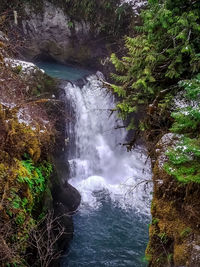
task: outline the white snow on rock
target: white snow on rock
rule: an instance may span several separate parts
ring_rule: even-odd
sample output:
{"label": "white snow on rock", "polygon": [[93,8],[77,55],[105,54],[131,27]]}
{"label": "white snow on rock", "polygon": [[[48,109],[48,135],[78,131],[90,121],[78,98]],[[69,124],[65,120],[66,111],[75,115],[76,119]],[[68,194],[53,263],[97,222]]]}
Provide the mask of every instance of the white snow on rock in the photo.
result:
{"label": "white snow on rock", "polygon": [[185,92],[181,92],[177,94],[174,98],[172,107],[174,108],[172,109],[176,111],[178,108],[178,110],[186,108],[190,105],[192,104],[184,98],[184,96]]}
{"label": "white snow on rock", "polygon": [[121,0],[121,5],[125,3],[126,3],[130,4],[133,10],[136,15],[140,15],[139,14],[140,9],[146,6],[147,4],[147,0]]}
{"label": "white snow on rock", "polygon": [[38,117],[36,121],[34,117],[33,117],[31,112],[28,107],[23,107],[19,109],[17,113],[18,122],[27,126],[30,126],[33,131],[35,131],[39,130],[40,135],[41,134],[44,134],[47,130],[50,122],[49,121],[42,118],[43,117]]}
{"label": "white snow on rock", "polygon": [[191,113],[190,108],[194,108],[192,109],[197,111],[195,112],[199,112],[200,110],[200,108],[199,99],[193,100],[189,100],[184,97],[184,96],[186,92],[183,91],[183,92],[178,93],[175,97],[173,101],[172,108],[172,112],[182,114],[186,116],[191,115],[192,117],[192,111]]}
{"label": "white snow on rock", "polygon": [[[28,126],[30,126],[32,130],[36,131],[37,129],[42,135],[47,130],[49,123],[49,121],[44,119],[45,118],[40,117],[40,115],[36,113],[35,114],[33,113],[37,111],[36,110],[32,110],[28,107],[23,107],[23,106],[18,109],[16,116],[19,123]],[[22,68],[20,69],[19,67],[20,74],[24,76],[25,80],[29,80],[30,76],[38,75],[39,73],[43,74],[44,72],[45,71],[39,68],[34,64],[33,63],[20,60],[11,58],[5,58],[4,61],[6,65],[12,68],[15,68],[19,66]],[[9,108],[13,108],[17,107],[17,103],[10,102],[2,100],[0,100],[0,104],[4,107]],[[27,91],[29,88],[29,86],[27,86]]]}
{"label": "white snow on rock", "polygon": [[17,105],[15,103],[11,103],[2,101],[0,99],[0,104],[5,107],[9,108],[13,108]]}
{"label": "white snow on rock", "polygon": [[[19,75],[23,76],[24,81],[29,81],[31,77],[39,75],[42,75],[44,72],[45,71],[39,68],[34,64],[33,63],[20,60],[11,58],[4,58],[4,61],[8,68],[12,68],[14,69],[17,67],[19,67]],[[14,98],[7,97],[6,95],[2,95],[1,99],[0,100],[0,104],[4,107],[13,109],[11,108],[13,108],[17,106],[17,103],[16,103]],[[0,78],[0,82],[6,82],[6,78],[5,77],[1,79]],[[30,90],[29,89],[29,86],[27,84],[26,91]],[[12,89],[14,95],[15,88],[13,87]],[[1,30],[0,32],[0,41],[1,39]]]}
{"label": "white snow on rock", "polygon": [[17,114],[18,122],[21,123],[22,123],[28,126],[32,124],[33,121],[31,117],[28,113],[28,112],[27,108],[20,108]]}
{"label": "white snow on rock", "polygon": [[5,34],[1,31],[0,32],[0,41],[6,42],[9,41],[9,40]]}
{"label": "white snow on rock", "polygon": [[128,3],[135,7],[139,8],[147,4],[147,1],[145,0],[121,0],[122,5],[124,3]]}
{"label": "white snow on rock", "polygon": [[156,151],[155,149],[157,156],[158,154],[158,166],[161,170],[162,169],[164,165],[168,160],[168,156],[167,158],[166,153],[167,151],[169,146],[172,147],[180,140],[181,135],[176,134],[172,133],[168,133],[164,135],[163,135],[159,142],[158,142],[156,146]]}
{"label": "white snow on rock", "polygon": [[9,65],[10,63],[11,67],[15,68],[16,67],[21,66],[22,69],[21,70],[23,74],[31,75],[40,71],[40,72],[44,73],[44,70],[40,69],[34,64],[33,63],[20,60],[9,58],[5,58],[5,63]]}

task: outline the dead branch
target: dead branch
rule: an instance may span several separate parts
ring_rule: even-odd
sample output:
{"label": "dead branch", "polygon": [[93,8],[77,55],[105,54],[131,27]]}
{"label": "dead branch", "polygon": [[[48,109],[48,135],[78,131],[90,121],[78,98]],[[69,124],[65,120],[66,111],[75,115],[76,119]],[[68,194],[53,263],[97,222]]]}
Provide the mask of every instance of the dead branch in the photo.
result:
{"label": "dead branch", "polygon": [[65,230],[64,226],[60,224],[60,220],[62,216],[58,217],[55,217],[53,211],[50,211],[31,231],[29,241],[30,246],[34,247],[36,249],[38,260],[37,258],[36,267],[38,263],[40,267],[48,267],[52,261],[53,261],[59,258],[62,252],[63,251],[58,251],[57,244],[57,243],[64,234],[70,234],[71,236],[71,233],[66,233]]}

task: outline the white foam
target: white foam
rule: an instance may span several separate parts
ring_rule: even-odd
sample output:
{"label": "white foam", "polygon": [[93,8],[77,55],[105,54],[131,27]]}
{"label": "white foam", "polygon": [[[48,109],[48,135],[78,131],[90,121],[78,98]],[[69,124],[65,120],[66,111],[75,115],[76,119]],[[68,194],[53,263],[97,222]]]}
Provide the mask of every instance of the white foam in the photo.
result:
{"label": "white foam", "polygon": [[133,154],[129,156],[133,160],[131,163],[126,161],[126,159],[118,162],[118,166],[115,165],[115,168],[111,168],[109,177],[107,170],[103,172],[108,175],[106,177],[100,176],[95,175],[87,177],[87,174],[85,179],[76,177],[72,178],[70,182],[74,187],[78,189],[81,194],[82,198],[82,205],[88,207],[95,209],[99,208],[101,204],[98,199],[94,193],[104,191],[108,193],[113,203],[120,207],[124,209],[134,209],[138,212],[144,214],[149,214],[150,210],[150,193],[152,185],[150,181],[145,192],[144,188],[145,184],[149,180],[151,176],[151,172],[149,164],[145,166],[146,168],[144,170],[144,158],[139,159],[140,155],[138,151]]}
{"label": "white foam", "polygon": [[99,208],[101,204],[96,193],[108,194],[112,202],[122,208],[131,208],[136,210],[141,213],[149,214],[150,197],[151,185],[146,192],[142,181],[151,180],[151,166],[148,160],[146,164],[146,157],[142,147],[136,149],[131,152],[127,152],[125,148],[118,144],[125,142],[127,133],[125,129],[120,129],[116,130],[116,125],[123,125],[123,122],[119,120],[115,113],[110,116],[110,111],[115,105],[114,97],[102,84],[98,79],[100,73],[93,75],[87,79],[87,83],[82,89],[74,85],[68,84],[65,89],[67,98],[69,99],[72,107],[71,114],[75,113],[75,117],[67,126],[68,130],[69,140],[74,140],[75,151],[69,153],[69,160],[71,172],[71,178],[69,182],[78,189],[82,196],[82,211],[86,206],[94,209]]}

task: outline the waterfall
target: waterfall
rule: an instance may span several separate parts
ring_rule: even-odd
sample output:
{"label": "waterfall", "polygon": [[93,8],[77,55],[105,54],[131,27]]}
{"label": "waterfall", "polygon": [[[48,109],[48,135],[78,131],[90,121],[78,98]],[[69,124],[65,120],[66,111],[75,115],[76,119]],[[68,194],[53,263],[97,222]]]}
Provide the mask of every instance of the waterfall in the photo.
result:
{"label": "waterfall", "polygon": [[[116,107],[115,99],[112,93],[104,87],[102,81],[104,78],[100,71],[92,75],[93,72],[79,68],[46,62],[41,62],[40,67],[44,68],[49,75],[62,79],[62,87],[65,91],[66,111],[66,117],[67,121],[66,130],[66,154],[70,167],[70,177],[69,182],[78,189],[82,197],[82,202],[78,211],[73,217],[75,230],[74,237],[69,249],[63,257],[61,261],[61,267],[91,267],[95,266],[100,267],[108,266],[119,267],[146,267],[146,263],[142,261],[147,243],[148,239],[148,224],[150,220],[150,197],[151,185],[145,189],[143,181],[151,179],[151,166],[147,158],[144,147],[138,146],[130,152],[126,152],[126,147],[121,144],[127,143],[127,131],[123,127],[123,121],[119,119],[117,113],[111,111]],[[66,178],[69,178],[66,172]]]}
{"label": "waterfall", "polygon": [[115,107],[115,99],[112,93],[102,85],[103,74],[99,72],[95,74],[87,77],[83,87],[68,82],[65,86],[65,92],[68,105],[68,112],[67,133],[69,140],[68,155],[68,159],[70,166],[70,178],[69,183],[80,191],[82,198],[81,210],[90,209],[98,209],[101,204],[98,200],[99,192],[110,197],[113,204],[125,209],[130,208],[141,214],[149,214],[150,211],[149,206],[149,195],[150,188],[145,191],[142,181],[151,179],[151,168],[150,163],[147,159],[143,147],[138,147],[130,152],[126,152],[126,147],[122,145],[126,141],[127,135],[127,131],[122,127],[123,121],[117,117],[117,113],[112,111]]}

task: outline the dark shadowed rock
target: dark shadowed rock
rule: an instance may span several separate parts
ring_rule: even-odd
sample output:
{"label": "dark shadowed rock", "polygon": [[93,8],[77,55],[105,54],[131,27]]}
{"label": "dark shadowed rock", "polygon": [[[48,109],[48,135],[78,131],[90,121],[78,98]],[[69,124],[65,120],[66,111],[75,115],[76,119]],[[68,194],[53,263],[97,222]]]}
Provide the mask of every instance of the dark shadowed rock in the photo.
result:
{"label": "dark shadowed rock", "polygon": [[57,206],[61,204],[64,206],[65,212],[71,213],[72,212],[76,211],[79,205],[80,205],[81,197],[78,191],[72,186],[67,182],[63,185],[58,184],[54,186],[52,190],[53,196],[54,201],[56,206]]}

